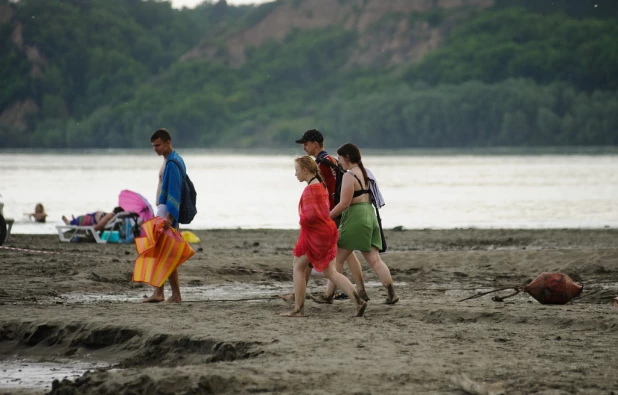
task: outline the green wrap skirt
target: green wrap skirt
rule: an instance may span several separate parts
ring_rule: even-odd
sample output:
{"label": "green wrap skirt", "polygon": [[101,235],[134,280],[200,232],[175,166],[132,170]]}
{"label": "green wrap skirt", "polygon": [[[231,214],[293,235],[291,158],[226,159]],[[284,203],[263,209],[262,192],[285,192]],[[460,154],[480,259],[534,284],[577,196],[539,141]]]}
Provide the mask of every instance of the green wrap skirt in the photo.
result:
{"label": "green wrap skirt", "polygon": [[351,204],[342,214],[339,229],[339,237],[337,245],[340,248],[362,251],[370,251],[373,246],[379,250],[382,248],[382,241],[376,215],[371,203],[367,202]]}

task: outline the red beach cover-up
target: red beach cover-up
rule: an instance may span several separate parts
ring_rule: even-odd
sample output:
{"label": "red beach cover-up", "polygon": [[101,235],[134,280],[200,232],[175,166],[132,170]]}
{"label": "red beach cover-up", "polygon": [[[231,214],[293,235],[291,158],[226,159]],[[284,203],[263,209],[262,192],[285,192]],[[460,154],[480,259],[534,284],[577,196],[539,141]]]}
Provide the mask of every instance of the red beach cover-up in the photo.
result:
{"label": "red beach cover-up", "polygon": [[338,231],[335,223],[329,216],[330,211],[329,204],[329,195],[327,190],[322,183],[307,185],[302,194],[299,204],[299,212],[301,229],[299,237],[293,252],[296,258],[306,254],[309,260],[316,271],[321,272],[328,266],[329,262],[335,258],[337,254],[337,249]]}

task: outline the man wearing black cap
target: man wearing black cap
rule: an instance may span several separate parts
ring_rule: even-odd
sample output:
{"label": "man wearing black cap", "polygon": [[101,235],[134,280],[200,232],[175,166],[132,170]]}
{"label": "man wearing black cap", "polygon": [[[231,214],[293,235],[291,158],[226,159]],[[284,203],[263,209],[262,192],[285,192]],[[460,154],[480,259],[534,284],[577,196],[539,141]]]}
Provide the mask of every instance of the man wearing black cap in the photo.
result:
{"label": "man wearing black cap", "polygon": [[[309,156],[313,156],[318,164],[319,170],[325,181],[329,194],[330,209],[332,209],[336,204],[334,197],[336,186],[337,169],[336,169],[337,161],[324,150],[323,146],[324,138],[320,131],[312,129],[305,132],[301,138],[295,141],[298,144],[303,144],[303,149]],[[333,165],[330,165],[325,161],[329,161]]]}

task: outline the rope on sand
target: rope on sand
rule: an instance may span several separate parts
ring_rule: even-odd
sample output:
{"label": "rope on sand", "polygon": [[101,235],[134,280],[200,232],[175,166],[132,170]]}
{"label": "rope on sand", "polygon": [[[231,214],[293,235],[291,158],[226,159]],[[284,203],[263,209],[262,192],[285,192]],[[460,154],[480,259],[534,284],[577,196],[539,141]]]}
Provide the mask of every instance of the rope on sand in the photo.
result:
{"label": "rope on sand", "polygon": [[201,302],[229,302],[248,301],[255,301],[264,300],[266,301],[275,300],[279,298],[277,295],[271,295],[273,296],[265,297],[241,298],[242,299],[207,299],[199,301]]}
{"label": "rope on sand", "polygon": [[98,258],[101,256],[99,255],[90,254],[86,253],[72,252],[54,251],[38,250],[23,248],[0,246],[0,249],[4,249],[6,250],[22,252],[31,253],[45,254],[52,255],[63,255],[76,256],[85,257]]}
{"label": "rope on sand", "polygon": [[70,254],[72,255],[76,253],[57,252],[53,251],[35,250],[22,248],[8,247],[4,246],[0,246],[0,249],[3,249],[15,251],[29,252],[47,254]]}
{"label": "rope on sand", "polygon": [[521,291],[520,287],[516,287],[510,286],[512,287],[507,287],[496,289],[490,291],[479,293],[469,297],[459,300],[457,301],[460,302],[478,298],[486,295],[492,293],[506,290],[511,289],[515,290],[515,292],[506,296],[502,297],[498,297],[496,296],[492,299],[495,301],[502,301],[507,298],[510,297],[514,296],[521,292]]}

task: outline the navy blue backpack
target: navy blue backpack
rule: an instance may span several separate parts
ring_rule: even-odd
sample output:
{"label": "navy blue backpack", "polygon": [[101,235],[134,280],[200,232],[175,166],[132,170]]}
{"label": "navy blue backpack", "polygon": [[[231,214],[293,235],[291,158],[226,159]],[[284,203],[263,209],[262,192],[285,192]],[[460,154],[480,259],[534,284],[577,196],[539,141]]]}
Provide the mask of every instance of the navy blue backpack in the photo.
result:
{"label": "navy blue backpack", "polygon": [[197,213],[196,204],[196,198],[197,194],[193,184],[188,175],[183,170],[183,168],[178,161],[172,159],[167,162],[174,162],[183,174],[183,183],[181,193],[181,201],[180,205],[178,222],[181,224],[190,224]]}

